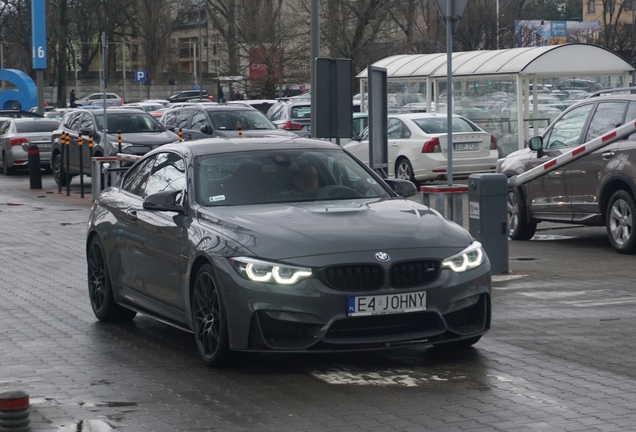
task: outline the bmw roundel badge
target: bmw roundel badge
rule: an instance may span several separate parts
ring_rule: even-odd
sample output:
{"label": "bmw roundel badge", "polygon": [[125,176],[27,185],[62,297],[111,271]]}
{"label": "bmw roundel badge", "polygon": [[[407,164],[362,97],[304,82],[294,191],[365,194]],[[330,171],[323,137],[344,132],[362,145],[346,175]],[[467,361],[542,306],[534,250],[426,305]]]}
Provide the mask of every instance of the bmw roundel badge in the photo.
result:
{"label": "bmw roundel badge", "polygon": [[375,255],[376,258],[380,261],[385,261],[389,260],[389,256],[387,253],[383,252],[377,252]]}

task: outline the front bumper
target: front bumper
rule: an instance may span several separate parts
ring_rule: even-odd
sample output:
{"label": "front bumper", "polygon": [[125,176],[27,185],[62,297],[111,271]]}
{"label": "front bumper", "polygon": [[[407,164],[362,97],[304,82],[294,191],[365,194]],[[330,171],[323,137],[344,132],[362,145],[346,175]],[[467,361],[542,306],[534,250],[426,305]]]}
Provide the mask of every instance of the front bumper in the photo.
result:
{"label": "front bumper", "polygon": [[[221,291],[226,311],[231,348],[235,350],[291,352],[310,352],[351,351],[392,348],[402,346],[427,345],[472,337],[486,333],[490,329],[492,284],[489,263],[464,273],[457,274],[448,269],[442,270],[439,277],[433,283],[398,290],[388,287],[368,292],[334,290],[317,279],[311,278],[292,286],[283,287],[270,284],[261,284],[249,281],[239,276],[229,266],[219,262],[224,271],[219,272]],[[425,311],[350,317],[347,313],[348,297],[354,295],[379,295],[426,291],[427,303]]]}

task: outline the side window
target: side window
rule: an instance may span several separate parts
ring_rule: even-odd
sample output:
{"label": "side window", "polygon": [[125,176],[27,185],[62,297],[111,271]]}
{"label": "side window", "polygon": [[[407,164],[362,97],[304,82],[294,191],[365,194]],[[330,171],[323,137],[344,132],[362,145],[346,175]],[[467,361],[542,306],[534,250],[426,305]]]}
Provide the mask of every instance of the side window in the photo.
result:
{"label": "side window", "polygon": [[407,125],[405,124],[403,124],[402,133],[402,138],[407,139],[409,139],[411,136],[411,132]]}
{"label": "side window", "polygon": [[143,197],[162,191],[173,190],[184,190],[186,183],[185,168],[185,164],[183,160],[180,156],[173,153],[159,153],[156,158],[154,166],[152,168]]}
{"label": "side window", "polygon": [[368,141],[369,139],[369,128],[367,127],[361,132],[360,136],[360,140],[363,141]]}
{"label": "side window", "polygon": [[554,125],[547,140],[544,144],[546,149],[550,149],[567,147],[579,145],[584,126],[594,104],[587,104],[574,109],[562,116]]}
{"label": "side window", "polygon": [[402,138],[402,133],[403,123],[399,119],[393,118],[388,119],[388,127],[387,129],[388,139],[398,139]]}
{"label": "side window", "polygon": [[63,125],[66,128],[71,128],[71,123],[72,125],[73,121],[77,119],[77,117],[81,116],[81,113],[73,113],[68,115],[64,118]]}
{"label": "side window", "polygon": [[175,127],[176,122],[177,112],[171,111],[173,112],[166,112],[164,119],[163,117],[163,122],[165,127]]}
{"label": "side window", "polygon": [[[79,129],[79,125],[83,116],[79,115],[74,118],[73,119],[68,126],[68,128],[74,131],[76,131]],[[89,114],[85,114],[86,117],[90,117]]]}
{"label": "side window", "polygon": [[629,102],[625,120],[628,121],[635,119],[636,119],[636,102],[633,101]]}
{"label": "side window", "polygon": [[627,102],[602,102],[598,104],[592,118],[587,135],[584,141],[588,141],[602,135],[618,126],[623,124],[625,111],[627,106]]}
{"label": "side window", "polygon": [[11,122],[9,121],[4,121],[0,126],[0,134],[5,134],[7,133]]}
{"label": "side window", "polygon": [[209,125],[209,122],[206,114],[202,111],[196,110],[198,111],[195,111],[192,117],[192,122],[191,129],[196,130],[201,130],[202,126]]}
{"label": "side window", "polygon": [[80,129],[93,129],[93,121],[90,115],[86,114],[87,115],[84,115],[80,123]]}
{"label": "side window", "polygon": [[146,184],[150,170],[154,163],[155,158],[151,157],[134,168],[129,170],[122,182],[122,189],[135,195],[141,196]]}
{"label": "side window", "polygon": [[175,123],[175,127],[178,129],[186,128],[188,123],[188,120],[190,116],[191,110],[180,110],[176,115]]}

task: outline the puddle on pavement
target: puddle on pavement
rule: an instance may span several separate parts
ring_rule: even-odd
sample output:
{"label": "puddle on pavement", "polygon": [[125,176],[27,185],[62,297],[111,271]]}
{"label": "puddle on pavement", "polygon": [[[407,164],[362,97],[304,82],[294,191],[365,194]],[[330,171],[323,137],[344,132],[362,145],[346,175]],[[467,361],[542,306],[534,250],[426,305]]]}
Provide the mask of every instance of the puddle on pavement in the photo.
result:
{"label": "puddle on pavement", "polygon": [[114,428],[106,422],[101,420],[83,420],[73,424],[62,427],[58,429],[58,432],[105,432],[113,430]]}
{"label": "puddle on pavement", "polygon": [[545,241],[558,240],[562,240],[573,239],[577,237],[573,236],[557,235],[551,234],[536,234],[532,239],[532,240]]}

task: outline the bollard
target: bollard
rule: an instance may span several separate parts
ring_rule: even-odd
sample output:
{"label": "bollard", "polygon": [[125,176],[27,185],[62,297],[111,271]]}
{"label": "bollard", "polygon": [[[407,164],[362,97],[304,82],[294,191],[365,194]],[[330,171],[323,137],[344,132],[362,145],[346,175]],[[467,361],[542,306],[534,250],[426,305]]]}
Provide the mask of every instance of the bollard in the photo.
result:
{"label": "bollard", "polygon": [[238,131],[238,136],[241,137],[243,136],[243,133],[241,128],[239,128]]}
{"label": "bollard", "polygon": [[180,128],[178,132],[179,140],[179,142],[183,142],[183,130]]}
{"label": "bollard", "polygon": [[30,414],[29,397],[27,393],[21,390],[15,390],[13,391],[7,391],[0,393],[0,432],[31,432],[29,415]]}
{"label": "bollard", "polygon": [[118,152],[121,153],[122,151],[122,133],[120,129],[118,132]]}
{"label": "bollard", "polygon": [[27,152],[28,154],[28,162],[30,185],[30,189],[42,189],[41,165],[39,147],[35,144],[31,144],[28,148]]}
{"label": "bollard", "polygon": [[81,198],[84,198],[84,190],[83,171],[83,154],[82,150],[83,146],[83,139],[82,135],[79,135],[78,138],[79,161],[80,171],[80,182]]}

